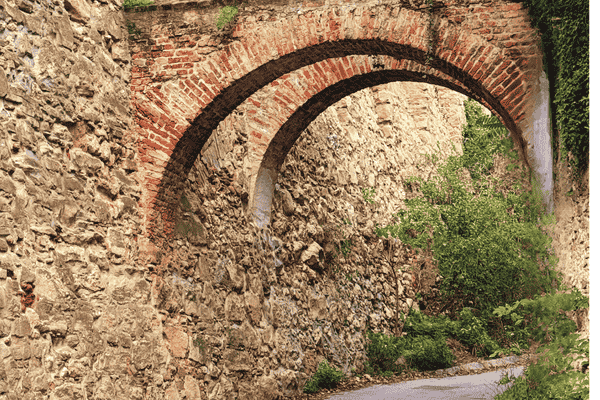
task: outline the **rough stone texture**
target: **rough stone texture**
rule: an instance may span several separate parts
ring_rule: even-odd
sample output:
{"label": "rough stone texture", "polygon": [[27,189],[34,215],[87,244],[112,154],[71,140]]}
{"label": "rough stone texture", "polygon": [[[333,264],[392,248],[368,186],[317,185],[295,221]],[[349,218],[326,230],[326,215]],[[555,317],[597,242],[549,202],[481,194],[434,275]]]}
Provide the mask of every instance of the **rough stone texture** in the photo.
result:
{"label": "rough stone texture", "polygon": [[[406,271],[396,280],[372,231],[375,221],[383,224],[405,196],[401,182],[408,175],[430,176],[433,167],[420,161],[416,154],[432,152],[438,139],[444,155],[449,155],[449,143],[458,143],[462,119],[461,96],[444,89],[416,84],[387,84],[359,91],[335,104],[305,128],[283,163],[274,202],[270,232],[260,232],[248,222],[247,173],[255,162],[247,128],[262,92],[249,99],[222,122],[187,176],[174,223],[175,231],[167,247],[157,251],[143,242],[140,174],[137,165],[140,160],[129,102],[140,100],[129,93],[131,66],[124,17],[115,1],[93,3],[85,0],[0,2],[0,399],[178,399],[248,399],[296,395],[324,357],[346,372],[364,360],[363,335],[368,322],[374,331],[392,332],[396,284],[401,288],[398,305],[403,312],[416,305],[408,266],[422,261],[406,249],[397,253],[393,262]],[[573,284],[589,291],[585,255],[589,248],[589,194],[577,188],[573,201],[564,194],[571,188],[560,169],[556,195],[558,221],[556,251]],[[366,202],[360,189],[374,188],[373,204]],[[367,56],[355,60],[373,65]],[[310,248],[315,257],[301,258]]]}
{"label": "rough stone texture", "polygon": [[[136,168],[133,162],[134,141],[130,134],[129,82],[130,69],[124,17],[117,2],[92,3],[86,0],[66,1],[10,1],[0,0],[0,352],[0,399],[54,399],[115,397],[115,389],[128,398],[142,398],[136,395],[144,385],[127,371],[127,363],[149,328],[153,317],[161,314],[143,308],[151,287],[140,271],[137,252],[139,186],[131,174]],[[125,48],[126,57],[114,56],[116,48]]]}

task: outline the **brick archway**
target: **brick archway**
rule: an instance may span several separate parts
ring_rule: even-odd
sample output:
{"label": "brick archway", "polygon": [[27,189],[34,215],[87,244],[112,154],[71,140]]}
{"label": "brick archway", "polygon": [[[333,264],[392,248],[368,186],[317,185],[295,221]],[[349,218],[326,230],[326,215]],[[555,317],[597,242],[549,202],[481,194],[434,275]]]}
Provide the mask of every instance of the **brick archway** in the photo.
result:
{"label": "brick archway", "polygon": [[[349,57],[328,59],[300,69],[273,82],[266,88],[258,92],[263,100],[259,103],[250,99],[250,103],[257,109],[249,111],[258,116],[258,110],[262,110],[264,115],[280,115],[279,119],[270,118],[266,121],[261,121],[254,117],[256,129],[250,133],[250,157],[258,162],[250,172],[250,205],[252,213],[260,227],[269,222],[274,187],[281,167],[287,155],[299,137],[315,118],[329,107],[350,94],[366,88],[396,81],[427,83],[445,87],[476,99],[488,108],[492,108],[485,100],[455,79],[431,68],[406,60],[399,61],[390,57],[351,56]],[[311,84],[319,89],[316,93],[307,92],[294,94],[288,83],[292,83],[293,87],[307,87]],[[339,75],[320,75],[319,72],[328,68],[335,71],[347,70],[347,78],[339,79]],[[269,88],[280,88],[280,96],[268,96]],[[374,64],[378,70],[373,69]]]}
{"label": "brick archway", "polygon": [[[384,83],[386,79],[419,81],[424,74],[428,82],[452,88],[478,100],[500,117],[516,142],[522,160],[530,166],[534,161],[528,151],[534,140],[535,113],[540,109],[539,96],[543,86],[540,49],[536,44],[537,37],[528,24],[526,11],[518,4],[499,4],[486,7],[457,6],[439,10],[434,18],[432,58],[427,62],[429,16],[426,12],[408,8],[404,5],[381,5],[373,2],[355,10],[336,6],[326,6],[299,16],[275,21],[257,21],[249,15],[238,18],[233,42],[205,57],[192,35],[177,42],[158,27],[154,28],[157,51],[140,52],[133,57],[138,65],[151,65],[136,71],[132,80],[133,98],[139,130],[139,156],[145,178],[142,206],[146,208],[146,224],[148,237],[170,233],[182,183],[213,130],[239,105],[259,89],[279,79],[287,80],[290,72],[309,66],[315,68],[305,76],[310,88],[300,91],[289,82],[281,84],[274,97],[287,112],[263,122],[270,127],[271,137],[255,131],[254,140],[266,149],[274,135],[273,149],[291,147],[292,138],[300,132],[285,121],[295,113],[295,124],[308,124],[309,109],[299,107],[329,86],[333,89],[373,81],[368,86]],[[498,13],[497,20],[513,29],[515,34],[494,33],[485,27],[468,28],[455,24],[461,8],[468,14]],[[279,161],[268,152],[264,171],[272,171]],[[370,56],[371,63],[355,64],[355,55]],[[314,110],[324,109],[322,101],[312,100]],[[163,78],[168,71],[173,71],[167,83]],[[404,72],[394,78],[393,69]],[[332,58],[341,60],[336,67]],[[349,81],[333,87],[344,79]],[[165,71],[164,64],[173,68]]]}

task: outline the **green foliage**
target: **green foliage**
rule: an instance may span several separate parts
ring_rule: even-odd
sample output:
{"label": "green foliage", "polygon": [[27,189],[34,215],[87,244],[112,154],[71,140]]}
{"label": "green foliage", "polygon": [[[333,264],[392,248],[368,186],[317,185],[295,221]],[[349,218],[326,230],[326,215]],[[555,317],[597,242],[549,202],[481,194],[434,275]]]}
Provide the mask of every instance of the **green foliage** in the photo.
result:
{"label": "green foliage", "polygon": [[501,349],[497,342],[490,338],[486,330],[485,325],[479,318],[475,317],[469,308],[464,308],[460,313],[459,327],[456,336],[459,341],[475,351],[478,356],[487,356]]}
{"label": "green foliage", "polygon": [[340,240],[340,250],[342,255],[346,258],[348,258],[351,252],[352,246],[352,240],[350,239]]}
{"label": "green foliage", "polygon": [[[530,193],[502,195],[487,176],[486,171],[494,154],[500,153],[511,157],[512,139],[508,138],[498,140],[503,134],[498,127],[499,121],[494,117],[482,117],[472,103],[466,103],[468,124],[462,133],[467,137],[466,150],[462,156],[450,156],[437,170],[439,175],[426,182],[420,178],[412,177],[407,180],[410,190],[420,189],[423,196],[404,201],[409,210],[401,210],[394,216],[398,224],[376,228],[376,234],[381,237],[392,236],[413,247],[425,249],[431,246],[442,278],[441,297],[454,317],[464,306],[471,306],[480,311],[482,320],[488,320],[494,307],[545,292],[550,292],[556,284],[558,277],[553,268],[557,259],[549,254],[551,239],[542,232],[539,226],[553,220],[543,216],[543,207],[539,190]],[[470,172],[476,194],[469,193],[464,182],[459,179],[457,172],[465,166]]]}
{"label": "green foliage", "polygon": [[130,21],[126,21],[126,25],[128,30],[129,36],[130,34],[130,39],[133,39],[134,36],[137,36],[141,34],[141,31],[136,27],[135,23]]}
{"label": "green foliage", "polygon": [[463,126],[462,137],[463,135],[463,164],[470,172],[474,179],[480,179],[482,173],[488,175],[493,165],[494,155],[499,153],[503,154],[508,153],[514,159],[518,158],[516,151],[510,152],[513,147],[513,143],[509,136],[509,132],[499,120],[493,115],[488,116],[483,113],[483,110],[475,100],[467,99],[464,103],[466,119],[467,124]]}
{"label": "green foliage", "polygon": [[411,309],[404,325],[403,331],[412,336],[427,336],[434,338],[441,336],[446,337],[456,336],[458,327],[457,323],[450,320],[449,316],[442,315],[435,317],[429,317],[417,310]]}
{"label": "green foliage", "polygon": [[[533,299],[523,299],[512,304],[498,307],[493,311],[494,315],[502,320],[507,326],[508,335],[515,336],[521,343],[530,338],[539,342],[546,342],[555,338],[563,337],[576,331],[576,324],[568,318],[565,312],[589,307],[589,300],[576,289],[571,293],[565,293],[542,296],[537,296]],[[518,337],[519,334],[524,336]]]}
{"label": "green foliage", "polygon": [[375,188],[373,187],[371,188],[361,188],[361,190],[363,198],[364,201],[370,204],[374,204],[374,199],[373,199],[375,192]]}
{"label": "green foliage", "polygon": [[500,384],[512,382],[512,387],[495,398],[501,400],[526,399],[571,399],[576,400],[589,399],[589,375],[583,374],[575,369],[573,365],[575,361],[589,359],[589,340],[581,339],[574,333],[576,329],[573,322],[564,315],[564,311],[576,310],[589,307],[589,300],[577,290],[569,294],[555,294],[542,297],[538,296],[533,300],[522,300],[513,304],[497,308],[493,313],[502,318],[510,318],[517,325],[522,325],[528,314],[531,328],[527,331],[532,337],[549,343],[539,348],[537,352],[540,356],[539,360],[527,368],[523,376],[516,378],[504,377]]}
{"label": "green foliage", "polygon": [[366,354],[368,359],[365,363],[365,372],[372,375],[381,374],[387,371],[398,372],[402,370],[401,366],[395,364],[396,360],[400,358],[405,350],[405,342],[404,338],[398,338],[393,336],[389,336],[382,333],[375,333],[367,330],[368,341],[366,345]]}
{"label": "green foliage", "polygon": [[149,6],[154,4],[154,0],[124,0],[123,5],[123,6],[127,8],[140,7],[144,7]]}
{"label": "green foliage", "polygon": [[[426,371],[450,367],[454,359],[452,352],[445,341],[446,338],[441,334],[432,337],[427,335],[395,337],[386,335],[382,333],[376,333],[369,331],[367,333],[369,339],[366,350],[368,360],[365,364],[365,373],[383,375],[381,374],[399,373],[409,366],[417,369],[421,371]],[[400,357],[404,357],[406,365],[398,364],[397,361]]]}
{"label": "green foliage", "polygon": [[340,381],[344,379],[344,372],[329,366],[327,360],[323,360],[319,365],[317,370],[311,379],[306,384],[303,390],[304,393],[313,393],[318,392],[321,388],[331,389],[336,387]]}
{"label": "green foliage", "polygon": [[220,14],[218,18],[217,25],[217,29],[220,30],[224,27],[223,26],[230,22],[235,16],[238,12],[238,10],[237,6],[226,6],[221,9]]}
{"label": "green foliage", "polygon": [[451,367],[454,360],[454,355],[443,337],[439,337],[434,339],[426,336],[418,336],[409,341],[409,350],[405,356],[410,363],[420,371],[427,371],[441,369]]}
{"label": "green foliage", "polygon": [[553,108],[553,120],[560,133],[562,161],[564,161],[568,151],[572,152],[574,159],[569,161],[577,176],[584,172],[589,163],[589,4],[588,0],[525,0],[524,4],[528,9],[533,25],[538,28],[541,34],[545,69],[549,78]]}

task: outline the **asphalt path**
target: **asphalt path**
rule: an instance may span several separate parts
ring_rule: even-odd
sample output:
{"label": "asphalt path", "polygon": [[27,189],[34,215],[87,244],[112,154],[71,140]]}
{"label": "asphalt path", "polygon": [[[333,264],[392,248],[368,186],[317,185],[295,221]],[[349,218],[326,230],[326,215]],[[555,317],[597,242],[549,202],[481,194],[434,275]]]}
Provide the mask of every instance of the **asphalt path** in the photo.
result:
{"label": "asphalt path", "polygon": [[417,399],[422,400],[435,400],[439,399],[454,400],[492,399],[496,395],[508,389],[509,385],[496,385],[507,372],[511,376],[520,376],[524,371],[524,366],[515,366],[476,375],[471,375],[424,379],[384,385],[376,385],[355,391],[339,393],[329,397],[329,400],[396,400],[400,399],[405,400]]}

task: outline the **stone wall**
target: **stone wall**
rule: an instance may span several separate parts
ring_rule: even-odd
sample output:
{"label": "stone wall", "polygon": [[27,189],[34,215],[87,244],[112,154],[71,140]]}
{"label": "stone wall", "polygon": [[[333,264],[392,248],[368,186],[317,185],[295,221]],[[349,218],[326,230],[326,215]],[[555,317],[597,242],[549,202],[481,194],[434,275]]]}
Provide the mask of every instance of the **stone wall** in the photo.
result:
{"label": "stone wall", "polygon": [[[399,294],[399,310],[405,312],[415,305],[411,265],[425,260],[406,249],[396,249],[393,263],[403,271],[395,278],[387,259],[382,256],[384,244],[372,234],[375,224],[391,223],[391,213],[403,207],[403,182],[411,175],[429,177],[433,169],[420,154],[433,153],[439,140],[443,157],[448,155],[452,143],[461,154],[460,129],[464,122],[463,96],[443,88],[424,84],[392,83],[356,92],[330,107],[308,126],[287,157],[277,184],[270,229],[265,232],[253,228],[244,217],[243,194],[238,180],[248,162],[246,116],[253,98],[242,104],[219,127],[197,161],[186,183],[180,219],[177,225],[178,239],[173,248],[181,262],[171,264],[162,272],[168,292],[159,297],[174,303],[170,307],[183,310],[194,320],[184,328],[194,343],[206,344],[206,352],[216,358],[204,365],[210,370],[224,371],[219,359],[243,360],[237,366],[225,364],[231,373],[220,379],[204,379],[206,393],[219,398],[229,398],[235,395],[251,398],[252,382],[277,382],[281,394],[290,395],[301,388],[324,357],[349,375],[352,368],[360,369],[365,358],[364,335],[367,327],[390,334],[394,328],[397,283]],[[240,347],[223,345],[222,339],[229,336],[241,342]],[[372,197],[362,192],[373,188]],[[190,355],[198,351],[190,347]]]}
{"label": "stone wall", "polygon": [[[127,373],[127,363],[152,315],[159,315],[142,300],[149,292],[149,285],[137,260],[138,211],[139,187],[135,179],[134,139],[130,134],[131,116],[129,102],[130,59],[124,18],[117,1],[91,2],[85,0],[13,1],[0,0],[0,399],[18,399],[115,398],[116,387],[127,398],[135,398],[143,386],[130,384],[134,378]],[[132,323],[127,329],[118,329],[119,317]]]}
{"label": "stone wall", "polygon": [[[453,142],[460,154],[460,126],[463,122],[462,95],[427,85],[393,83],[358,91],[329,108],[306,129],[285,162],[278,183],[270,230],[262,233],[248,220],[247,197],[239,180],[248,164],[247,101],[219,126],[189,174],[170,250],[149,256],[140,250],[140,173],[134,160],[137,150],[129,103],[130,61],[124,17],[114,1],[92,3],[85,0],[0,2],[0,399],[231,399],[275,398],[297,393],[324,357],[347,373],[364,361],[363,334],[367,328],[391,334],[396,306],[403,312],[414,306],[414,284],[421,284],[409,268],[432,260],[402,248],[392,254],[393,265],[405,271],[395,279],[382,243],[371,233],[375,222],[384,224],[406,196],[402,183],[410,174],[428,178],[434,169],[417,154],[433,152],[439,139],[444,156]],[[585,254],[589,229],[585,205],[580,218],[575,207],[563,209],[560,218],[570,247]],[[565,245],[558,252],[564,265],[585,268]]]}

